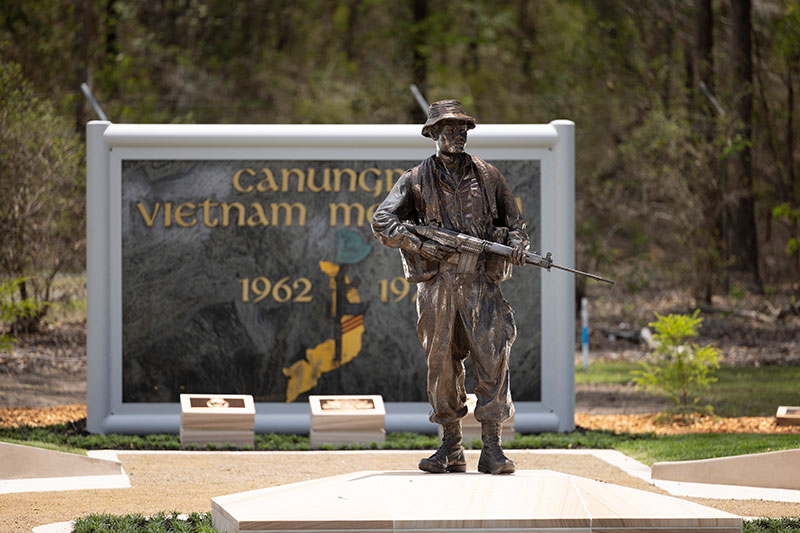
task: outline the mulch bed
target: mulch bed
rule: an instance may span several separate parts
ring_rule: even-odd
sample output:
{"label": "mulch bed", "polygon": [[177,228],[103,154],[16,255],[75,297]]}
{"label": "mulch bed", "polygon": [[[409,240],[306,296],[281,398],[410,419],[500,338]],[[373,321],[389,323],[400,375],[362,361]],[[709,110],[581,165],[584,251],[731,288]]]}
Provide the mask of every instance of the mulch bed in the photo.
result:
{"label": "mulch bed", "polygon": [[0,427],[15,427],[24,426],[41,427],[58,424],[65,424],[83,419],[87,416],[86,411],[86,405],[78,404],[48,407],[38,408],[0,408]]}
{"label": "mulch bed", "polygon": [[728,418],[708,416],[681,417],[676,416],[664,423],[657,419],[658,414],[590,414],[576,413],[575,418],[576,425],[587,429],[604,430],[631,433],[645,433],[650,432],[660,435],[669,435],[693,433],[739,433],[762,434],[776,434],[781,433],[800,434],[800,426],[777,426],[775,417],[740,417]]}
{"label": "mulch bed", "polygon": [[[657,414],[592,414],[576,413],[575,422],[577,426],[587,429],[632,433],[640,433],[651,432],[662,435],[693,433],[760,433],[765,434],[788,433],[800,434],[800,426],[777,426],[775,417],[744,417],[728,418],[704,416],[697,416],[683,419],[676,417],[666,423],[661,423],[656,420]],[[76,422],[86,417],[86,406],[81,404],[39,408],[0,408],[0,427],[15,427],[27,425],[37,427]]]}

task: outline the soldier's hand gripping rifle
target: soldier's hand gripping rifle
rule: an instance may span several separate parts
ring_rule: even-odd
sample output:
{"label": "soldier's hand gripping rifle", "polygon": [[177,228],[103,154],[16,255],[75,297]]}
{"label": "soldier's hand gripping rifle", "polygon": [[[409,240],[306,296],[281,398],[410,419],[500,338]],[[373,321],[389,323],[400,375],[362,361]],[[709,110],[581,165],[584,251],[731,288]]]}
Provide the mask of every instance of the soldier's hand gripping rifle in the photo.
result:
{"label": "soldier's hand gripping rifle", "polygon": [[[428,226],[418,226],[410,224],[404,224],[407,229],[417,235],[434,241],[463,253],[473,254],[477,257],[481,252],[487,252],[510,258],[515,248],[509,246],[471,236],[447,229]],[[549,271],[553,268],[588,277],[595,280],[611,284],[615,284],[615,281],[593,274],[554,264],[550,251],[544,256],[531,252],[525,252],[525,258],[526,264],[531,264]]]}

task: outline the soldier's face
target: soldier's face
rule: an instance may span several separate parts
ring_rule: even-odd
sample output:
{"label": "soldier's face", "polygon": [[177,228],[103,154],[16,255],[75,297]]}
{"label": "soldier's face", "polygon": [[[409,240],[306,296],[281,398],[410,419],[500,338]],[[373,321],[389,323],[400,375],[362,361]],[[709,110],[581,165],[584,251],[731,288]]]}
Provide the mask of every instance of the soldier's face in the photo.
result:
{"label": "soldier's face", "polygon": [[438,151],[447,154],[456,154],[463,153],[467,138],[467,125],[460,122],[445,122],[441,127],[436,142]]}

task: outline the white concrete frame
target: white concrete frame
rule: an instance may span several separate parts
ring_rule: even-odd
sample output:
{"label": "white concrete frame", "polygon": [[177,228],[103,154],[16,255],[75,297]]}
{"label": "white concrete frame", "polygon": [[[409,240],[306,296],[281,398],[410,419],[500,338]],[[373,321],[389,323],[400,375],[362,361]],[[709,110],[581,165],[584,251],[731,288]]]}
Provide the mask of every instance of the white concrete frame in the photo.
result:
{"label": "white concrete frame", "polygon": [[[421,137],[419,125],[176,125],[116,124],[94,120],[87,125],[87,387],[88,431],[95,433],[177,433],[180,426],[179,403],[122,403],[121,164],[122,160],[234,160],[238,159],[329,160],[421,160],[433,153],[432,141]],[[559,119],[548,124],[481,124],[469,134],[468,151],[487,160],[541,160],[541,247],[552,252],[562,266],[574,267],[574,185],[574,122]],[[574,430],[574,277],[558,272],[541,276],[542,402],[516,402],[515,429],[521,433]],[[255,432],[308,433],[310,411],[306,404],[256,403]],[[436,427],[428,421],[429,404],[420,402],[387,402],[386,431],[435,432]]]}

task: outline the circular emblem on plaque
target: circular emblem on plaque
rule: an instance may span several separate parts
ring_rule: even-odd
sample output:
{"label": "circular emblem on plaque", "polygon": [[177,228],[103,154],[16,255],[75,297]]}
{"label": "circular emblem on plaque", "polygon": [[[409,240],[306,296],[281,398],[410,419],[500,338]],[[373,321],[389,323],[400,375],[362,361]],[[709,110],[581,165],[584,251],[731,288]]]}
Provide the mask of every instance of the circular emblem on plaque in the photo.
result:
{"label": "circular emblem on plaque", "polygon": [[229,402],[223,398],[210,398],[206,404],[208,408],[229,408]]}

